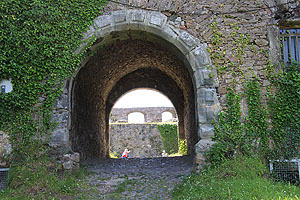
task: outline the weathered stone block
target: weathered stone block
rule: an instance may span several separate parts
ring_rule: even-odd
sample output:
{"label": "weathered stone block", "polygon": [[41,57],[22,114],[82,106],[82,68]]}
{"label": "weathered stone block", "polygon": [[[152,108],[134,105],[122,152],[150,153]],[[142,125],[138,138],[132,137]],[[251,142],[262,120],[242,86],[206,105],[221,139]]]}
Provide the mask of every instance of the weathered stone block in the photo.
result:
{"label": "weathered stone block", "polygon": [[195,151],[196,155],[205,153],[209,151],[209,149],[217,142],[215,142],[211,140],[205,139],[201,139],[195,146]]}
{"label": "weathered stone block", "polygon": [[256,39],[255,42],[258,46],[265,46],[269,44],[269,42],[267,40],[263,39]]}
{"label": "weathered stone block", "polygon": [[116,11],[112,12],[112,18],[114,22],[114,23],[118,24],[116,23],[121,23],[126,21],[127,20],[127,16],[126,16],[127,14],[125,10],[118,10],[120,11]]}
{"label": "weathered stone block", "polygon": [[53,147],[65,146],[68,145],[69,141],[69,132],[67,128],[61,128],[54,130],[51,135],[49,145]]}
{"label": "weathered stone block", "polygon": [[197,80],[196,82],[196,86],[197,88],[206,87],[217,87],[219,84],[218,78],[216,74],[216,70],[212,67],[211,67],[212,69],[205,68],[201,68],[197,69],[194,73],[195,79]]}
{"label": "weathered stone block", "polygon": [[200,67],[203,66],[208,65],[210,64],[210,60],[209,55],[206,49],[206,45],[201,45],[203,46],[198,46],[193,52],[194,55],[197,63]]}
{"label": "weathered stone block", "polygon": [[166,21],[166,16],[163,15],[159,13],[153,13],[152,15],[151,13],[149,20],[149,24],[152,25],[159,27],[162,27],[163,25]]}
{"label": "weathered stone block", "polygon": [[146,13],[141,11],[137,11],[135,10],[133,11],[132,11],[129,13],[130,19],[132,22],[145,22]]}
{"label": "weathered stone block", "polygon": [[216,119],[220,110],[220,106],[218,102],[217,104],[212,104],[214,105],[208,106],[206,108],[207,118],[208,122],[211,122]]}
{"label": "weathered stone block", "polygon": [[177,32],[173,29],[167,26],[163,29],[162,30],[162,37],[168,41],[172,43],[176,40],[177,40],[178,36]]}
{"label": "weathered stone block", "polygon": [[97,17],[94,22],[94,26],[96,29],[103,28],[107,26],[111,25],[112,20],[110,15],[104,15]]}
{"label": "weathered stone block", "polygon": [[185,44],[186,45],[190,48],[191,48],[197,45],[198,43],[199,45],[199,40],[192,36],[192,35],[185,31],[182,31],[180,35],[179,36],[179,40],[180,38],[182,42],[183,41]]}
{"label": "weathered stone block", "polygon": [[54,108],[59,109],[67,109],[68,107],[68,96],[63,94],[64,95],[62,95],[57,99],[55,100],[54,104]]}
{"label": "weathered stone block", "polygon": [[55,121],[59,123],[65,123],[67,122],[69,117],[69,113],[68,111],[60,112],[56,111],[58,112],[55,112],[52,116],[52,120],[51,120],[52,122]]}
{"label": "weathered stone block", "polygon": [[72,154],[65,154],[63,155],[63,159],[66,161],[70,161],[79,163],[80,161],[80,154],[77,152],[76,152]]}
{"label": "weathered stone block", "polygon": [[198,106],[198,122],[201,123],[206,123],[207,121],[206,110],[204,106]]}
{"label": "weathered stone block", "polygon": [[199,138],[204,139],[210,139],[214,136],[214,132],[213,127],[211,124],[199,124],[198,135]]}
{"label": "weathered stone block", "polygon": [[215,88],[199,88],[197,91],[198,96],[197,100],[198,98],[198,103],[209,105],[215,104],[218,103],[218,99],[217,95],[216,90]]}

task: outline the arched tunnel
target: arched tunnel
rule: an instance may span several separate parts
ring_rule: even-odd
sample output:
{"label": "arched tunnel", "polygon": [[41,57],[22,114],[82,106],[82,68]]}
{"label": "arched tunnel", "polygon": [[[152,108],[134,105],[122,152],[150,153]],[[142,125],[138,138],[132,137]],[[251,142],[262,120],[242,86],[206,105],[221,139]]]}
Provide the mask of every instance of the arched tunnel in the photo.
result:
{"label": "arched tunnel", "polygon": [[150,88],[158,90],[169,98],[175,107],[178,116],[179,124],[179,139],[187,139],[188,149],[188,153],[192,154],[194,145],[197,141],[197,135],[195,113],[195,97],[193,83],[192,79],[187,68],[178,56],[173,53],[168,47],[162,45],[158,42],[152,42],[140,39],[129,39],[123,40],[117,40],[97,50],[95,54],[89,58],[85,65],[79,71],[73,83],[71,124],[70,138],[73,150],[81,153],[83,158],[109,158],[109,117],[113,106],[120,97],[127,92],[133,89],[140,88]]}

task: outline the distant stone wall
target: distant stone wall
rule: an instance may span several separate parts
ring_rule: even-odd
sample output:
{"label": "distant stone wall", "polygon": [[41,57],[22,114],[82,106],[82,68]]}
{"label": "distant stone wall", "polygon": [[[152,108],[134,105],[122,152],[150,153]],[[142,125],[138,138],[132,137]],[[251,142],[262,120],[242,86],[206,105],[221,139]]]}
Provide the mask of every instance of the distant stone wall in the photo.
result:
{"label": "distant stone wall", "polygon": [[175,107],[141,107],[137,108],[113,108],[110,117],[110,122],[114,123],[115,122],[128,122],[128,116],[130,113],[137,112],[144,114],[145,120],[145,122],[162,122],[162,113],[167,112],[168,112],[172,113],[173,117],[173,118],[177,118],[176,112],[174,108]]}
{"label": "distant stone wall", "polygon": [[129,149],[130,153],[130,157],[155,157],[160,156],[163,149],[162,139],[156,124],[110,124],[110,151],[114,153],[119,157],[121,156],[125,148]]}

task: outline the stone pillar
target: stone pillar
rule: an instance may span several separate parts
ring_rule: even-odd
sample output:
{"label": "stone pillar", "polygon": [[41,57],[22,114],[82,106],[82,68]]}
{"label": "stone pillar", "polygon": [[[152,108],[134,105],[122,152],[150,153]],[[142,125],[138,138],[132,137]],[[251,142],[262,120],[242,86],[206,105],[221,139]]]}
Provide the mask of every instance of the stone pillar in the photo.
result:
{"label": "stone pillar", "polygon": [[71,151],[71,148],[69,138],[69,119],[70,115],[69,111],[68,90],[69,81],[66,81],[63,91],[63,93],[59,98],[55,100],[54,105],[52,120],[58,123],[55,129],[51,133],[49,145],[51,146],[53,151],[52,152],[56,154],[63,154],[67,153]]}
{"label": "stone pillar", "polygon": [[0,167],[6,167],[8,166],[7,159],[9,154],[11,153],[12,149],[11,145],[9,141],[9,135],[2,131],[0,131]]}
{"label": "stone pillar", "polygon": [[182,119],[181,118],[178,122],[178,139],[181,140],[186,139],[185,134],[184,127],[184,123]]}

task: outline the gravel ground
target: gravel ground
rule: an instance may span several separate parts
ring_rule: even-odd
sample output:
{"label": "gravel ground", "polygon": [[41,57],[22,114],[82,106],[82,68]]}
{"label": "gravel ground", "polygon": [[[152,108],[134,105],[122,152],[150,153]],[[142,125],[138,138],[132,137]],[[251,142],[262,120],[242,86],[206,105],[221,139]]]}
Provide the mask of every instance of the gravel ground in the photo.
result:
{"label": "gravel ground", "polygon": [[167,200],[171,199],[171,192],[175,185],[180,182],[183,178],[191,173],[193,168],[192,161],[192,157],[188,156],[184,156],[182,157],[172,157],[164,158],[160,157],[156,158],[131,158],[127,160],[121,159],[91,160],[84,163],[88,171],[92,172],[88,179],[90,187],[91,188],[85,189],[90,199],[108,199],[106,200],[114,199],[143,200],[152,199]]}

